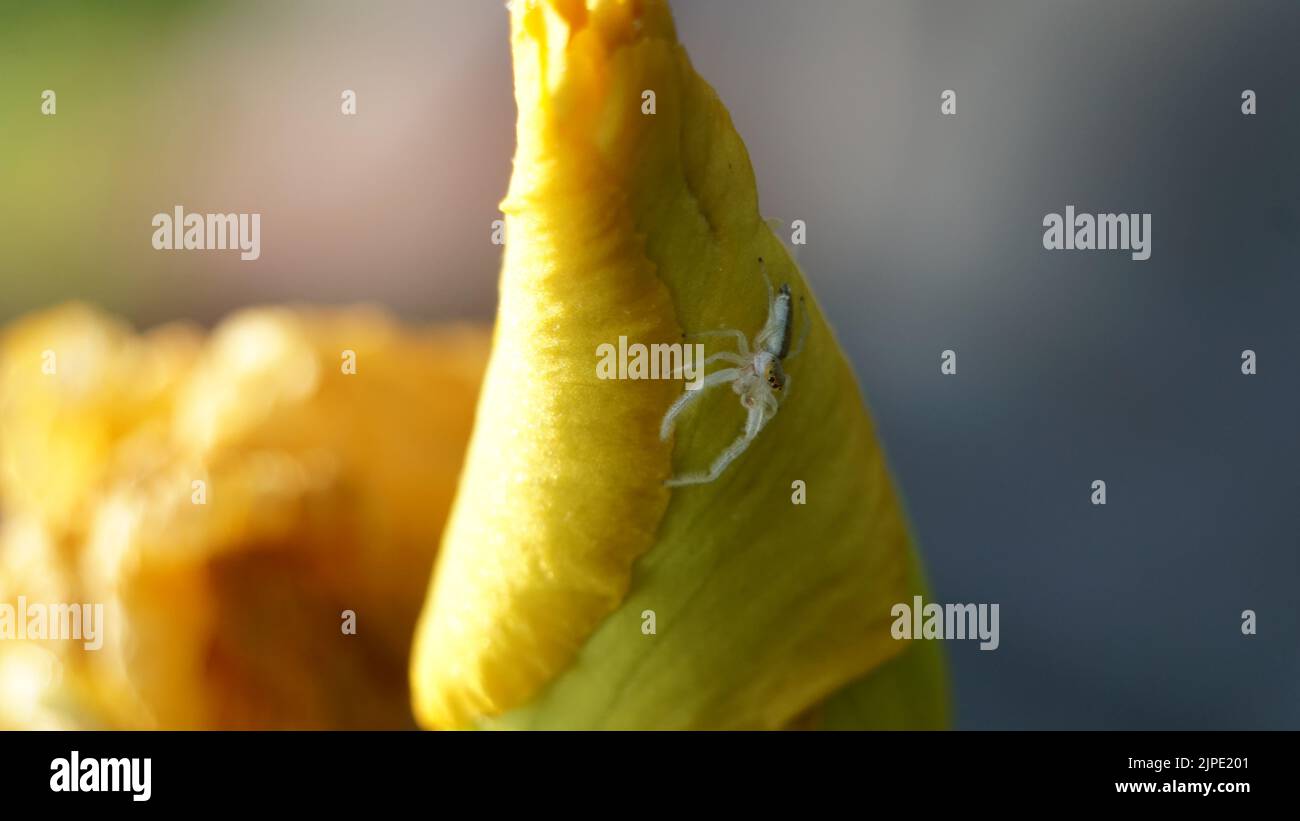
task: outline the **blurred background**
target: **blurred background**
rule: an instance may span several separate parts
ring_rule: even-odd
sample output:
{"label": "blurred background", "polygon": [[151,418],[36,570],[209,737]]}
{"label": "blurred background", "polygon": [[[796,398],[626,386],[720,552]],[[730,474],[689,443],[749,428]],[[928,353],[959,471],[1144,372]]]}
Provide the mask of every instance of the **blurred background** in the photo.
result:
{"label": "blurred background", "polygon": [[[907,2],[701,0],[675,4],[679,33],[700,73],[714,84],[750,149],[766,217],[809,226],[798,258],[856,366],[911,514],[937,601],[1001,604],[1001,649],[982,653],[973,642],[948,643],[959,728],[1300,728],[1300,450],[1296,312],[1300,255],[1300,6],[1292,2]],[[71,298],[89,301],[145,327],[181,317],[210,325],[236,308],[266,302],[377,303],[412,321],[492,318],[500,249],[489,238],[510,173],[514,113],[504,4],[479,0],[242,2],[2,3],[0,13],[0,322]],[[244,263],[237,254],[154,252],[150,219],[180,203],[189,211],[262,213],[262,258]],[[1087,212],[1152,213],[1152,257],[1043,251],[1041,219],[1070,205]],[[1242,349],[1258,352],[1259,374],[1240,374]],[[940,375],[942,350],[958,352],[958,375]],[[1108,505],[1090,505],[1092,480],[1108,482]],[[42,90],[57,91],[57,116],[40,116]],[[1258,115],[1240,114],[1242,89],[1258,93]],[[356,90],[358,115],[340,115],[342,90]],[[1241,635],[1242,610],[1258,613],[1258,636]],[[939,115],[943,90],[957,92],[957,116]]]}

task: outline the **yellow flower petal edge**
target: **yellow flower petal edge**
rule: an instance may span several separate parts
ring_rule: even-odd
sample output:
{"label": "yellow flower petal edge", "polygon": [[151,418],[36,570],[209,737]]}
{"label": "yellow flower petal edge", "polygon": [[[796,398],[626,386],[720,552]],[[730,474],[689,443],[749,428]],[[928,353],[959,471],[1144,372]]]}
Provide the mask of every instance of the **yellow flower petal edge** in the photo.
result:
{"label": "yellow flower petal edge", "polygon": [[[691,68],[664,2],[517,0],[510,6],[518,127],[514,172],[505,202],[507,238],[495,341],[466,464],[417,633],[411,673],[416,715],[425,727],[784,727],[904,649],[889,636],[890,607],[910,594],[911,547],[904,518],[855,378],[796,266],[761,217],[749,157],[716,93]],[[703,470],[743,429],[744,411],[729,388],[714,389],[680,418],[674,443],[659,441],[661,416],[684,387],[681,381],[603,381],[596,376],[596,349],[601,343],[679,341],[681,333],[736,327],[752,338],[767,317],[767,295],[757,262],[763,256],[772,277],[806,300],[811,329],[803,353],[788,364],[793,386],[778,415],[717,482],[667,491],[662,482],[674,472]],[[806,483],[808,504],[792,504],[793,482]],[[654,613],[655,632],[643,632],[648,610]]]}
{"label": "yellow flower petal edge", "polygon": [[[840,690],[819,707],[812,728],[827,730],[933,730],[946,728],[949,724],[951,707],[948,698],[946,665],[940,643],[935,641],[915,642],[901,653],[864,677]],[[918,559],[913,551],[909,565],[909,593],[919,595],[928,600],[929,596]]]}

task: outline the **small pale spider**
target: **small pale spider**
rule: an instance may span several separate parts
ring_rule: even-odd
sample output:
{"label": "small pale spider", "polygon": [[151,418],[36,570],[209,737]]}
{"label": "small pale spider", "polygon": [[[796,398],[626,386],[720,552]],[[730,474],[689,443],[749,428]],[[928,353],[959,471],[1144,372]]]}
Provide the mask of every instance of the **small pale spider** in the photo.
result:
{"label": "small pale spider", "polygon": [[733,329],[700,332],[691,336],[735,336],[739,352],[720,352],[707,357],[703,365],[722,360],[733,366],[706,375],[698,390],[688,390],[669,408],[661,423],[661,439],[666,441],[673,431],[677,416],[708,388],[729,382],[748,413],[743,433],[716,458],[707,472],[680,475],[665,481],[669,487],[713,482],[742,453],[778,411],[780,395],[787,395],[792,379],[784,372],[783,362],[799,354],[806,339],[809,328],[805,312],[804,328],[796,348],[791,352],[793,324],[792,299],[789,284],[783,284],[775,294],[762,257],[758,261],[767,289],[768,312],[765,324],[755,337],[751,347],[743,332]]}

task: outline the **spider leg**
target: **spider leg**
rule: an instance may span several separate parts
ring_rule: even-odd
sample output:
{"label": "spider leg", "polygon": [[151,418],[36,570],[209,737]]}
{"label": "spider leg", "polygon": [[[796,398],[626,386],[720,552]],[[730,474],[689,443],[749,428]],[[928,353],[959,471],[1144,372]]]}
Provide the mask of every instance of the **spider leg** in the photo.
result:
{"label": "spider leg", "polygon": [[665,485],[671,487],[708,483],[716,480],[727,467],[746,450],[766,422],[767,417],[762,407],[756,406],[750,409],[745,431],[725,450],[716,458],[707,473],[686,474],[666,480]]}
{"label": "spider leg", "polygon": [[803,318],[803,330],[792,352],[787,355],[786,360],[791,359],[798,355],[802,350],[807,340],[811,328],[811,324],[804,299],[801,295],[800,300],[800,311]]}
{"label": "spider leg", "polygon": [[742,366],[749,361],[745,356],[730,352],[719,352],[707,357],[702,364],[706,365],[718,360],[729,362],[738,366]]}
{"label": "spider leg", "polygon": [[716,336],[735,336],[738,345],[738,349],[741,355],[748,355],[749,351],[748,341],[743,332],[736,329],[723,329],[719,330],[696,332],[685,335],[689,338]]}
{"label": "spider leg", "polygon": [[754,436],[765,427],[776,415],[780,407],[781,399],[769,391],[762,398],[759,407],[761,413],[757,419],[751,417],[747,420],[747,424],[755,424]]}
{"label": "spider leg", "polygon": [[735,367],[717,371],[705,377],[699,389],[692,391],[685,391],[673,404],[666,413],[661,423],[661,440],[667,440],[674,427],[676,418],[687,405],[694,399],[703,394],[705,389],[732,381],[738,376],[739,372]]}
{"label": "spider leg", "polygon": [[744,436],[751,439],[755,437],[765,424],[770,415],[770,411],[768,405],[771,401],[770,397],[765,397],[762,401],[754,406],[747,415]]}
{"label": "spider leg", "polygon": [[[747,360],[742,356],[738,354],[730,352],[719,352],[707,357],[695,367],[703,368],[715,361],[724,361],[737,366],[743,366]],[[672,376],[674,379],[683,377],[685,366],[684,364],[674,369]]]}

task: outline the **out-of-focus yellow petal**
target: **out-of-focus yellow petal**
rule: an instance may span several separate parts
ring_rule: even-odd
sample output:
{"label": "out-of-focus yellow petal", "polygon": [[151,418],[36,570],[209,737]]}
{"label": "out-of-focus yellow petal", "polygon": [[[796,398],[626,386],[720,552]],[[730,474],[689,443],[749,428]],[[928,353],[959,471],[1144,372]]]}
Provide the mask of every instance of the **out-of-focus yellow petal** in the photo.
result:
{"label": "out-of-focus yellow petal", "polygon": [[[475,327],[410,330],[374,310],[257,309],[237,314],[195,345],[187,362],[150,405],[115,406],[106,398],[132,391],[130,362],[157,358],[166,336],[138,337],[113,321],[79,308],[21,322],[23,345],[6,349],[0,371],[30,374],[14,384],[47,404],[6,417],[0,452],[13,453],[21,441],[55,434],[44,416],[59,420],[73,458],[56,465],[17,462],[11,478],[19,490],[30,475],[60,490],[46,500],[20,493],[3,499],[5,515],[0,541],[1,594],[50,601],[100,602],[106,606],[105,647],[93,652],[67,642],[46,642],[61,676],[44,676],[34,651],[0,643],[0,680],[39,706],[0,715],[0,723],[40,727],[51,716],[77,726],[190,728],[411,727],[406,671],[413,628],[463,456],[488,346],[488,333]],[[56,339],[91,336],[114,340],[97,346],[96,392],[51,393],[21,365]],[[81,523],[73,532],[50,525],[74,508]],[[356,613],[356,635],[343,633],[345,609]]]}
{"label": "out-of-focus yellow petal", "polygon": [[165,326],[145,336],[136,335],[128,326],[89,307],[74,303],[27,317],[13,324],[0,335],[0,496],[9,515],[22,511],[33,513],[58,532],[80,532],[89,517],[88,503],[118,467],[116,460],[133,456],[130,447],[122,451],[123,443],[150,426],[166,425],[176,384],[185,375],[198,350],[202,337],[196,329],[180,325]]}
{"label": "out-of-focus yellow petal", "polygon": [[[800,273],[759,213],[749,156],[715,93],[694,71],[675,35],[666,2],[514,0],[511,17],[518,125],[514,174],[504,203],[507,231],[497,331],[468,460],[420,625],[411,671],[417,715],[425,726],[652,727],[782,727],[905,648],[889,637],[890,607],[910,595],[908,531],[855,379]],[[804,352],[789,365],[793,388],[774,420],[718,481],[668,492],[662,483],[674,471],[701,471],[740,433],[745,414],[731,390],[715,389],[679,422],[675,444],[659,441],[659,420],[683,386],[680,381],[601,381],[594,370],[598,344],[678,342],[682,333],[736,327],[752,338],[767,318],[767,296],[757,261],[763,256],[774,279],[806,298],[812,326]],[[806,482],[807,505],[792,505],[792,482]],[[658,631],[643,634],[644,612],[654,610]]]}

